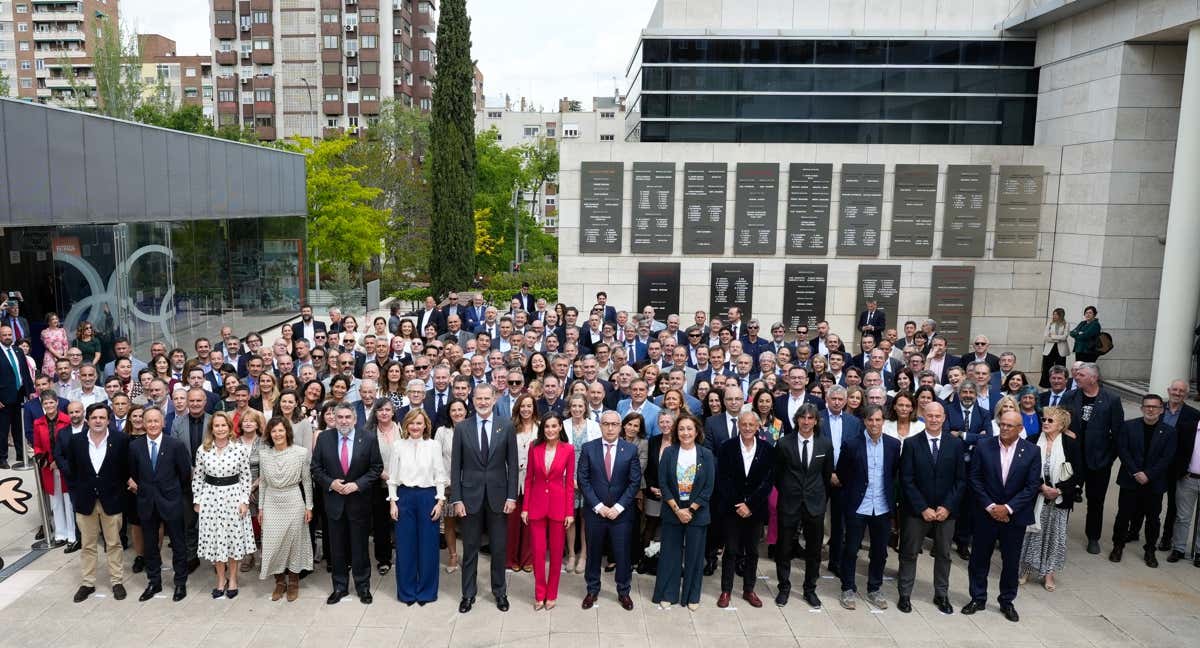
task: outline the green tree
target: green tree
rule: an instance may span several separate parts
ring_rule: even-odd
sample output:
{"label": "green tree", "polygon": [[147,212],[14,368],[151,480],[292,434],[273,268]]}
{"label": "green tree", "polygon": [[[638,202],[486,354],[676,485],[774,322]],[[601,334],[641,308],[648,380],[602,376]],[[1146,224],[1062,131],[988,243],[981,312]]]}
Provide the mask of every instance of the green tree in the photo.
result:
{"label": "green tree", "polygon": [[[108,17],[98,16],[92,22],[89,37],[92,53],[92,69],[96,85],[96,110],[104,115],[129,120],[133,119],[136,107],[142,103],[144,84],[141,78],[141,59],[136,32],[128,32],[118,23]],[[77,106],[81,107],[91,93],[90,87],[83,85],[76,77],[70,59],[63,57],[62,62],[65,77],[72,90]]]}
{"label": "green tree", "polygon": [[382,190],[362,186],[358,177],[362,169],[346,162],[347,151],[357,142],[351,138],[341,138],[316,142],[301,137],[280,147],[306,154],[309,257],[319,262],[344,261],[354,268],[360,268],[381,252],[387,213],[372,206]]}
{"label": "green tree", "polygon": [[0,69],[0,97],[8,97],[11,90],[11,79],[3,69]]}
{"label": "green tree", "polygon": [[483,218],[488,235],[495,243],[492,253],[478,253],[475,261],[481,273],[490,274],[507,269],[514,258],[513,236],[517,213],[514,204],[517,189],[524,186],[522,151],[516,148],[505,149],[500,143],[498,131],[494,127],[477,135],[475,145],[476,167],[474,205],[475,211],[487,213]]}
{"label": "green tree", "polygon": [[568,105],[568,112],[582,112],[583,108],[581,102],[577,100],[569,100]]}
{"label": "green tree", "polygon": [[475,151],[473,85],[474,79],[469,18],[465,0],[447,0],[442,3],[437,32],[436,54],[437,66],[432,102],[432,120],[430,126],[430,142],[432,205],[430,276],[432,291],[439,296],[469,286],[475,274],[473,199],[475,191]]}

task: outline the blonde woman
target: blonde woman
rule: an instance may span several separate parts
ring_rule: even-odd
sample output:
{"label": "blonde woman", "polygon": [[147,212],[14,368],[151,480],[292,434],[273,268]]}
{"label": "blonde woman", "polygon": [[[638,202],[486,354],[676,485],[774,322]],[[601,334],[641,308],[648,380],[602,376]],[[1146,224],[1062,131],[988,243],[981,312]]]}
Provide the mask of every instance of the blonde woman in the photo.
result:
{"label": "blonde woman", "polygon": [[250,399],[250,407],[259,411],[263,414],[265,420],[274,416],[280,394],[277,378],[272,374],[268,372],[264,372],[259,378],[258,383],[259,395]]}
{"label": "blonde woman", "polygon": [[1052,366],[1066,366],[1066,356],[1071,352],[1068,344],[1069,334],[1065,317],[1065,310],[1061,308],[1054,308],[1051,318],[1044,330],[1044,339],[1042,362],[1042,368],[1039,386],[1043,388],[1050,388],[1049,371]]}
{"label": "blonde woman", "polygon": [[423,606],[437,599],[439,579],[438,560],[439,549],[438,526],[445,504],[445,489],[449,481],[440,444],[431,439],[432,423],[423,408],[415,408],[407,413],[402,421],[403,437],[395,442],[391,451],[386,483],[390,517],[395,523],[396,546],[405,550],[404,560],[397,556],[396,580],[397,598],[408,605],[417,603]]}
{"label": "blonde woman", "polygon": [[[1011,395],[1005,395],[996,404],[993,410],[991,424],[991,432],[993,436],[999,436],[999,426],[997,422],[1003,413],[1009,411],[1014,411],[1021,415],[1021,408],[1015,396]],[[1020,438],[1024,439],[1028,436],[1023,428],[1020,434]]]}
{"label": "blonde woman", "polygon": [[[241,444],[246,448],[249,454],[249,461],[252,479],[250,498],[251,509],[250,514],[252,521],[257,518],[257,498],[260,476],[260,450],[263,445],[266,426],[266,418],[258,411],[250,408],[240,419],[238,423],[240,433],[237,440]],[[240,572],[247,572],[254,568],[255,562],[255,555],[253,551],[246,556],[240,567]],[[261,535],[260,528],[255,528],[256,541]]]}
{"label": "blonde woman", "polygon": [[275,587],[271,597],[274,602],[286,595],[289,602],[298,599],[300,573],[313,570],[313,549],[308,529],[312,516],[314,498],[309,462],[309,452],[305,447],[295,444],[294,432],[288,419],[276,416],[266,426],[269,443],[261,452],[262,482],[257,495],[258,509],[257,519],[262,530],[263,543],[260,579],[264,579],[269,574],[275,577]]}
{"label": "blonde woman", "polygon": [[1022,553],[1020,583],[1026,582],[1028,575],[1035,574],[1043,578],[1044,588],[1051,593],[1056,590],[1055,575],[1065,566],[1067,546],[1067,523],[1082,476],[1081,454],[1079,442],[1069,428],[1071,417],[1067,410],[1059,407],[1045,407],[1042,414],[1042,431],[1036,442],[1042,458],[1042,482],[1035,511],[1034,524],[1027,528]]}
{"label": "blonde woman", "polygon": [[253,479],[251,473],[248,449],[242,444],[234,442],[232,420],[227,412],[213,412],[201,446],[197,451],[193,476],[194,509],[198,516],[198,555],[214,564],[216,571],[216,586],[212,591],[212,598],[235,598],[238,593],[237,579],[240,559],[255,550],[254,534],[249,515],[249,500]]}

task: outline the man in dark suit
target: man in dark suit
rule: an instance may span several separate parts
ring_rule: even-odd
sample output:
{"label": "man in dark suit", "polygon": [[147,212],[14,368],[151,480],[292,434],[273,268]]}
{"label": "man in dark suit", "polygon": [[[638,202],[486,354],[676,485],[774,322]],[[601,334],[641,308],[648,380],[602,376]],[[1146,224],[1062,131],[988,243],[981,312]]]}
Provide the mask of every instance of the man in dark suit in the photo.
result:
{"label": "man in dark suit", "polygon": [[447,297],[447,304],[441,308],[441,310],[444,320],[448,323],[450,316],[453,315],[460,317],[460,323],[465,313],[468,306],[464,303],[460,303],[460,295],[456,292],[450,292]]}
{"label": "man in dark suit", "polygon": [[432,324],[436,328],[437,336],[446,332],[447,328],[445,317],[441,310],[437,308],[436,302],[433,296],[425,296],[424,305],[424,309],[417,313],[417,330],[419,335],[423,338],[426,327]]}
{"label": "man in dark suit", "polygon": [[900,558],[897,582],[899,597],[897,607],[903,614],[912,612],[910,598],[915,579],[917,555],[921,552],[925,537],[932,531],[934,567],[934,605],[944,614],[954,613],[948,597],[950,566],[950,547],[954,529],[953,521],[959,510],[960,501],[966,485],[966,463],[964,459],[964,445],[961,439],[951,434],[944,434],[945,408],[939,401],[932,401],[923,411],[926,427],[924,434],[913,435],[905,440],[900,464],[901,510],[899,550]]}
{"label": "man in dark suit", "polygon": [[562,389],[562,383],[558,376],[548,373],[543,379],[543,396],[535,400],[535,408],[537,417],[541,417],[550,412],[554,412],[563,417],[566,410],[566,401],[561,397]]}
{"label": "man in dark suit", "polygon": [[305,339],[311,342],[315,342],[315,332],[326,332],[327,328],[325,323],[314,319],[312,307],[307,304],[303,304],[300,309],[301,315],[301,321],[297,322],[292,325],[293,335],[293,340]]}
{"label": "man in dark suit", "polygon": [[314,485],[324,493],[325,513],[330,543],[333,590],[327,600],[327,604],[335,604],[348,595],[348,571],[352,571],[356,591],[361,602],[369,605],[373,600],[370,590],[370,562],[368,537],[371,529],[372,511],[371,497],[379,493],[374,487],[384,469],[377,440],[372,435],[355,431],[356,416],[354,409],[344,402],[335,407],[334,414],[336,430],[320,435],[312,453],[311,468]]}
{"label": "man in dark suit", "polygon": [[14,340],[27,339],[32,339],[32,332],[28,320],[24,317],[20,315],[20,301],[13,299],[7,302],[5,312],[2,319],[0,319],[0,323],[13,329]]}
{"label": "man in dark suit", "polygon": [[[991,415],[976,402],[977,386],[972,380],[964,380],[959,383],[956,392],[956,398],[946,403],[946,416],[945,425],[953,435],[962,439],[964,446],[964,461],[969,464],[972,459],[972,453],[978,441],[991,435]],[[963,492],[962,511],[956,521],[954,538],[958,555],[964,560],[969,560],[972,532],[977,512],[972,505],[973,493],[970,489]]]}
{"label": "man in dark suit", "polygon": [[615,578],[619,604],[626,610],[633,610],[633,602],[631,598],[633,521],[636,509],[634,500],[641,480],[642,468],[639,461],[637,446],[621,438],[621,416],[610,410],[602,415],[600,425],[602,437],[583,444],[575,477],[583,494],[586,520],[587,548],[585,575],[587,591],[581,606],[585,611],[594,606],[599,594],[602,555],[606,546],[611,547],[612,558],[616,565]]}
{"label": "man in dark suit", "polygon": [[837,466],[838,479],[842,481],[846,516],[846,544],[843,551],[841,566],[841,604],[843,608],[854,609],[857,590],[855,579],[857,554],[861,546],[864,535],[869,533],[870,545],[866,601],[877,609],[886,609],[887,602],[880,590],[882,585],[895,498],[895,480],[901,447],[898,439],[883,435],[884,414],[880,406],[867,404],[863,410],[863,421],[867,432],[848,439]]}
{"label": "man in dark suit", "polygon": [[474,417],[456,424],[452,447],[451,482],[460,486],[453,491],[453,505],[460,520],[459,527],[463,542],[462,571],[462,597],[459,607],[460,614],[469,612],[475,601],[477,565],[482,534],[486,525],[491,555],[491,588],[499,611],[509,610],[505,578],[506,530],[506,517],[514,511],[517,494],[518,461],[516,439],[510,420],[494,411],[496,389],[490,383],[480,383],[473,388]]}
{"label": "man in dark suit", "polygon": [[778,583],[778,591],[775,601],[777,606],[782,607],[788,603],[791,586],[790,574],[794,540],[798,531],[803,532],[805,551],[805,575],[803,585],[804,599],[812,608],[819,609],[822,604],[815,591],[819,573],[824,520],[834,463],[834,446],[827,436],[817,436],[815,432],[819,417],[815,407],[806,404],[798,411],[794,422],[796,432],[781,439],[776,447],[774,474],[775,486],[779,494],[777,507],[778,539],[775,558]]}
{"label": "man in dark suit", "polygon": [[[176,415],[173,421],[170,436],[181,442],[188,451],[193,466],[197,451],[201,445],[211,417],[205,410],[207,399],[207,392],[198,388],[192,388],[188,390],[186,415]],[[193,571],[199,566],[198,551],[198,516],[191,506],[185,506],[183,512],[188,554],[188,563],[189,571]]]}
{"label": "man in dark suit", "polygon": [[0,325],[0,469],[8,469],[8,438],[11,438],[14,452],[13,468],[24,469],[24,436],[21,429],[22,423],[21,406],[35,388],[24,353],[15,344],[14,331],[10,325]]}
{"label": "man in dark suit", "polygon": [[123,498],[128,477],[128,437],[122,433],[109,430],[109,413],[105,404],[95,403],[86,408],[87,433],[71,435],[66,464],[58,466],[66,479],[82,544],[81,556],[82,582],[74,596],[76,604],[85,600],[95,591],[95,575],[100,539],[103,535],[110,581],[114,598],[121,601],[126,595],[123,580],[123,553],[120,535],[123,517]]}
{"label": "man in dark suit", "polygon": [[946,338],[936,334],[929,342],[930,353],[926,358],[926,368],[935,374],[937,384],[944,385],[949,383],[949,377],[948,373],[951,367],[960,366],[960,358],[948,352]]}
{"label": "man in dark suit", "polygon": [[521,309],[527,312],[533,312],[537,301],[535,296],[530,293],[530,286],[528,282],[523,282],[518,292],[512,295],[511,300],[515,300],[519,301]]}
{"label": "man in dark suit", "polygon": [[1039,394],[1039,403],[1041,407],[1054,406],[1060,405],[1069,392],[1069,384],[1070,380],[1066,368],[1059,365],[1050,368],[1048,373],[1050,385],[1050,389]]}
{"label": "man in dark suit", "polygon": [[843,448],[848,441],[862,435],[864,428],[861,420],[844,410],[847,402],[847,392],[844,386],[834,385],[826,393],[826,409],[820,412],[820,435],[829,438],[833,447],[831,461],[834,468],[834,473],[829,491],[830,499],[829,507],[830,511],[829,571],[836,575],[840,575],[845,536],[845,521],[846,509],[842,484],[836,470]]}
{"label": "man in dark suit", "polygon": [[192,463],[187,447],[176,438],[163,434],[164,416],[158,409],[147,409],[143,417],[145,435],[136,437],[130,443],[128,488],[137,496],[137,510],[143,532],[145,568],[148,584],[138,600],[147,602],[162,590],[161,580],[162,562],[159,543],[160,529],[170,539],[175,588],[173,598],[177,602],[186,597],[186,585],[189,572],[183,510],[192,508],[188,495],[191,483]]}
{"label": "man in dark suit", "polygon": [[757,437],[762,422],[755,413],[746,411],[738,415],[737,424],[738,436],[721,444],[717,460],[718,476],[714,499],[716,503],[714,525],[723,527],[726,548],[721,566],[721,591],[717,604],[721,609],[729,606],[735,575],[735,563],[744,557],[742,568],[742,597],[753,607],[762,607],[762,602],[754,591],[757,578],[758,546],[764,524],[768,519],[768,498],[773,487],[774,447]]}
{"label": "man in dark suit", "polygon": [[1163,496],[1168,486],[1170,468],[1175,455],[1177,440],[1176,430],[1162,422],[1164,399],[1157,394],[1147,394],[1142,397],[1142,418],[1126,421],[1116,439],[1116,448],[1122,464],[1117,476],[1119,491],[1118,507],[1113,532],[1113,548],[1108,559],[1113,562],[1120,562],[1124,545],[1139,520],[1145,519],[1144,561],[1150,568],[1158,567],[1158,562],[1154,552],[1160,529],[1160,518]]}
{"label": "man in dark suit", "polygon": [[1076,388],[1063,398],[1061,406],[1071,414],[1071,428],[1081,443],[1083,458],[1082,472],[1087,507],[1085,529],[1088,541],[1087,552],[1098,555],[1101,550],[1099,541],[1102,531],[1105,500],[1111,478],[1112,467],[1117,455],[1116,438],[1124,425],[1124,414],[1120,397],[1115,393],[1100,386],[1098,369],[1094,363],[1083,363],[1075,372]]}
{"label": "man in dark suit", "polygon": [[877,308],[877,300],[869,297],[866,301],[866,310],[861,313],[858,318],[857,327],[863,337],[871,337],[877,343],[882,333],[886,328],[886,322],[887,320],[885,312]]}
{"label": "man in dark suit", "polygon": [[812,404],[819,410],[824,409],[825,405],[823,400],[807,392],[806,387],[808,379],[808,372],[802,367],[794,366],[789,369],[786,377],[788,386],[788,391],[786,395],[775,398],[774,403],[774,413],[780,424],[782,434],[790,434],[793,430],[794,415],[803,404]]}
{"label": "man in dark suit", "polygon": [[968,568],[971,600],[961,611],[967,615],[984,610],[987,596],[987,580],[993,554],[998,541],[1002,560],[998,601],[1004,617],[1013,623],[1020,620],[1013,603],[1017,594],[1020,556],[1026,527],[1034,522],[1034,508],[1042,483],[1041,456],[1037,446],[1019,437],[1023,427],[1021,413],[1010,410],[1003,413],[998,421],[999,436],[982,439],[975,450],[969,473],[969,481],[979,522],[974,531],[974,545]]}
{"label": "man in dark suit", "polygon": [[1174,427],[1176,431],[1177,447],[1168,477],[1167,492],[1167,506],[1161,538],[1158,547],[1158,551],[1167,551],[1172,549],[1172,538],[1178,513],[1176,497],[1179,487],[1184,480],[1193,480],[1189,475],[1196,434],[1200,424],[1200,411],[1186,403],[1189,387],[1186,379],[1176,379],[1168,387],[1168,397],[1162,418],[1163,422]]}
{"label": "man in dark suit", "polygon": [[607,304],[608,297],[606,291],[600,291],[596,293],[596,305],[600,308],[603,321],[617,323],[617,312],[615,307]]}
{"label": "man in dark suit", "polygon": [[745,402],[743,392],[738,386],[725,387],[722,397],[726,410],[722,415],[709,417],[705,422],[704,439],[703,444],[716,456],[726,441],[737,436],[738,429],[737,416]]}
{"label": "man in dark suit", "polygon": [[998,356],[992,354],[988,351],[990,343],[987,337],[983,335],[976,335],[973,341],[974,352],[962,355],[959,360],[959,364],[963,369],[967,369],[972,362],[985,362],[989,368],[990,372],[995,373],[1000,371],[1000,364]]}

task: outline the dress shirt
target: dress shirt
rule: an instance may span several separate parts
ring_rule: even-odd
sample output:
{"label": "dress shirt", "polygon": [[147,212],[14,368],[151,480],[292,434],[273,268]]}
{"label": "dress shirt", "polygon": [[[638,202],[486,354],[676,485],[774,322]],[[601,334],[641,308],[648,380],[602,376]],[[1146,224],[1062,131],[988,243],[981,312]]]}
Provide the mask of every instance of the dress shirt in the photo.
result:
{"label": "dress shirt", "polygon": [[788,419],[789,423],[794,422],[796,414],[801,406],[805,403],[806,393],[801,393],[798,397],[789,393],[787,407]]}
{"label": "dress shirt", "polygon": [[941,431],[936,435],[930,434],[929,430],[925,430],[925,434],[930,451],[932,456],[934,453],[934,446],[933,442],[938,440],[938,451],[941,452],[941,441],[940,443]]}
{"label": "dress shirt", "polygon": [[[1008,446],[1001,442],[999,445],[1001,465],[1001,472],[1002,484],[1006,483],[1009,471],[1015,454],[1017,443],[1015,442]],[[1010,515],[1014,512],[1010,505],[1004,504]],[[997,504],[991,503],[985,509],[990,511]]]}
{"label": "dress shirt", "polygon": [[1172,411],[1169,405],[1164,408],[1161,418],[1163,423],[1171,427],[1176,428],[1178,423],[1178,419],[1182,411],[1182,405],[1179,409]]}
{"label": "dress shirt", "polygon": [[[611,452],[614,468],[619,444],[619,439],[610,443],[606,440],[602,440],[602,468],[607,471],[606,459],[604,459],[604,455]],[[624,511],[624,506],[617,502],[612,508],[619,514]],[[602,502],[596,505],[593,509],[595,513],[600,514],[600,510],[604,506]]]}
{"label": "dress shirt", "polygon": [[161,453],[162,434],[161,431],[158,437],[151,439],[149,435],[146,435],[147,443],[147,455],[153,462],[154,458],[155,452],[154,444],[157,444],[159,453]]}
{"label": "dress shirt", "polygon": [[388,501],[397,501],[397,487],[424,488],[432,487],[436,489],[436,500],[445,500],[444,490],[449,481],[440,443],[430,439],[404,439],[393,442],[388,471]]}
{"label": "dress shirt", "polygon": [[89,430],[88,444],[89,456],[94,472],[98,475],[106,457],[107,449],[107,444],[109,433],[105,427],[104,435],[100,440],[99,444],[94,443]]}
{"label": "dress shirt", "polygon": [[304,322],[302,320],[302,326],[303,338],[311,343],[315,341],[315,328],[314,321]]}
{"label": "dress shirt", "polygon": [[946,356],[944,355],[938,358],[929,357],[928,364],[927,369],[935,375],[936,380],[940,381],[944,364],[946,360]]}
{"label": "dress shirt", "polygon": [[1050,392],[1048,401],[1050,406],[1058,406],[1062,397],[1066,394],[1066,389],[1062,392],[1057,393],[1052,391]]}
{"label": "dress shirt", "polygon": [[829,431],[830,436],[833,446],[834,456],[833,460],[835,467],[839,459],[842,442],[842,413],[836,414],[830,412],[828,416],[830,430]]}
{"label": "dress shirt", "polygon": [[977,392],[976,400],[975,401],[981,408],[986,409],[990,409],[990,394],[987,393]]}
{"label": "dress shirt", "polygon": [[85,393],[80,389],[73,393],[74,397],[70,400],[76,400],[82,403],[85,409],[89,406],[95,403],[102,403],[107,402],[107,395],[105,391],[98,387],[93,387],[91,391]]}
{"label": "dress shirt", "polygon": [[855,513],[861,515],[874,516],[888,513],[890,509],[885,493],[883,481],[884,447],[882,436],[875,441],[864,430],[867,464],[868,484],[862,501]]}
{"label": "dress shirt", "polygon": [[743,466],[745,475],[749,475],[754,457],[756,453],[757,440],[753,438],[751,444],[748,448],[739,438],[739,445],[741,452]]}

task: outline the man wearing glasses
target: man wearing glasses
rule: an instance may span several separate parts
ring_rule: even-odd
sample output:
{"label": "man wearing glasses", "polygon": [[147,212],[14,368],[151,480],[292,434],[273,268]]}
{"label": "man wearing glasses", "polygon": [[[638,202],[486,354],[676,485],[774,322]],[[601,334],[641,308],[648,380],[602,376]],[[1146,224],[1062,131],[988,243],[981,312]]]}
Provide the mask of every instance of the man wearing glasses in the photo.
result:
{"label": "man wearing glasses", "polygon": [[770,343],[759,336],[760,324],[757,319],[751,319],[746,325],[746,333],[741,339],[744,354],[750,355],[753,359],[755,365],[758,365],[758,358],[761,353],[771,350]]}
{"label": "man wearing glasses", "polygon": [[1163,497],[1168,485],[1168,473],[1177,445],[1176,430],[1162,421],[1164,401],[1160,395],[1151,393],[1142,397],[1142,418],[1126,421],[1116,439],[1116,448],[1122,464],[1116,479],[1119,488],[1118,505],[1113,532],[1113,548],[1109,556],[1110,562],[1121,562],[1124,544],[1134,530],[1136,521],[1145,519],[1144,563],[1150,568],[1159,567],[1154,551],[1160,528],[1160,518]]}
{"label": "man wearing glasses", "polygon": [[995,373],[1000,371],[1000,365],[998,357],[988,352],[990,344],[988,338],[983,335],[976,335],[973,341],[973,353],[965,354],[960,358],[959,364],[966,370],[972,362],[983,362],[987,364],[990,372]]}

